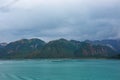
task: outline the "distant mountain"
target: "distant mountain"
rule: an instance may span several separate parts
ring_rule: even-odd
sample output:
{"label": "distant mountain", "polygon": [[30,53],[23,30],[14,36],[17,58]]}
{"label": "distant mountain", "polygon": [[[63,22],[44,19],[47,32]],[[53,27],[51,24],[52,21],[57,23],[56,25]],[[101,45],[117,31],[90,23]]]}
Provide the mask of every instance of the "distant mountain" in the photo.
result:
{"label": "distant mountain", "polygon": [[[5,54],[6,55],[6,53],[4,52],[6,52],[5,48],[7,45],[7,43],[0,43],[0,55],[2,55],[3,58]],[[2,56],[0,56],[0,57],[1,57]]]}
{"label": "distant mountain", "polygon": [[[21,39],[23,40],[19,40],[14,42],[9,43],[6,47],[5,45],[5,52],[2,52],[6,54],[4,55],[8,55],[4,57],[11,58],[31,58],[35,56],[35,52],[37,52],[37,54],[46,43],[44,41],[37,39],[28,39],[30,40],[26,39]],[[34,53],[34,55],[31,54]]]}
{"label": "distant mountain", "polygon": [[47,43],[39,39],[23,39],[13,42],[10,43],[5,45],[4,47],[0,48],[0,58],[3,59],[3,58],[6,59],[23,59],[40,58],[108,58],[113,57],[119,55],[118,52],[119,51],[118,48],[115,47],[111,45],[112,46],[108,46],[107,42],[105,41],[107,43],[101,43],[98,41],[99,42],[89,41],[84,41],[82,42],[74,40],[69,40],[71,41],[64,39],[60,39],[51,41]]}
{"label": "distant mountain", "polygon": [[6,44],[8,43],[0,43],[0,48],[2,48],[8,45]]}
{"label": "distant mountain", "polygon": [[117,52],[112,49],[111,47],[100,45],[95,45],[88,43],[84,42],[72,41],[73,43],[77,45],[77,50],[75,52],[76,57],[97,57],[95,58],[104,57],[110,57],[118,54],[117,53]]}
{"label": "distant mountain", "polygon": [[119,52],[120,52],[120,39],[108,39],[106,40],[98,40],[92,41],[88,40],[84,41],[92,44],[97,45],[100,44],[98,45],[103,45],[108,46]]}
{"label": "distant mountain", "polygon": [[74,53],[76,49],[76,45],[75,45],[69,41],[64,39],[60,39],[58,40],[50,41],[49,43],[44,46],[41,53],[43,58],[47,58],[45,57],[50,58],[74,58],[75,57]]}

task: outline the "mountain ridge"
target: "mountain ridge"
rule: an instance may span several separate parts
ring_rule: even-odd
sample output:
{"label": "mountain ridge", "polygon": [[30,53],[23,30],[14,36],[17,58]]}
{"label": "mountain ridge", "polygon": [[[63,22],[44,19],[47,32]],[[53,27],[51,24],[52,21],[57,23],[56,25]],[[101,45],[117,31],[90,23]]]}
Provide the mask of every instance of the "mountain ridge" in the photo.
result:
{"label": "mountain ridge", "polygon": [[23,39],[12,42],[11,42],[7,44],[1,48],[0,49],[0,59],[4,58],[5,59],[28,59],[35,58],[33,59],[40,58],[108,58],[117,56],[118,59],[118,56],[116,55],[119,55],[119,50],[114,49],[111,47],[107,45],[107,43],[103,45],[103,44],[101,41],[102,44],[91,41],[81,41],[71,40],[67,40],[63,38],[55,40],[50,41],[47,43],[44,41],[40,39],[34,38],[30,39]]}

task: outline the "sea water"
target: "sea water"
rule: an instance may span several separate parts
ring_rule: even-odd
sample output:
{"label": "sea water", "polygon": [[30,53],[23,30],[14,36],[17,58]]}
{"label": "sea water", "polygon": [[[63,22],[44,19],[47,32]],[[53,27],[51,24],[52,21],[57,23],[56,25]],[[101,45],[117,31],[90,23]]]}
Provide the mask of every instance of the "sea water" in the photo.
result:
{"label": "sea water", "polygon": [[98,59],[100,60],[92,59],[82,59],[76,60],[64,59],[60,59],[54,60],[56,59],[52,59],[48,60],[14,60],[0,61],[0,80],[120,80],[120,60],[112,60]]}

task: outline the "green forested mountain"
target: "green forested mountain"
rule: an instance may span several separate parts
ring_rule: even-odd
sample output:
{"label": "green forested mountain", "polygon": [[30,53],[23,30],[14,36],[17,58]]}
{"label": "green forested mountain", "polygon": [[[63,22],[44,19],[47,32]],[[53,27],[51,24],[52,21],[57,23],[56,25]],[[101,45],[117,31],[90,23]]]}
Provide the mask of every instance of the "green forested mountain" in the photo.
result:
{"label": "green forested mountain", "polygon": [[71,41],[76,45],[77,45],[77,50],[75,50],[74,54],[77,55],[75,56],[79,58],[84,57],[82,58],[87,57],[97,57],[95,58],[104,57],[109,57],[119,54],[111,48],[107,46],[103,45],[105,46],[101,45],[94,45],[89,43],[76,41],[74,40]]}
{"label": "green forested mountain", "polygon": [[69,41],[68,41],[64,39],[60,39],[58,40],[50,41],[49,43],[44,46],[41,53],[43,58],[44,57],[47,58],[45,57],[52,58],[71,58],[75,57],[74,53],[77,48],[76,45],[75,45]]}
{"label": "green forested mountain", "polygon": [[51,41],[47,43],[39,39],[23,39],[13,42],[10,43],[2,47],[0,47],[0,58],[3,59],[3,58],[6,59],[23,59],[40,58],[107,58],[112,57],[118,55],[118,52],[116,51],[112,48],[108,46],[97,44],[99,45],[94,44],[96,45],[86,42],[82,42],[74,40],[71,40],[69,41],[65,39],[60,39]]}
{"label": "green forested mountain", "polygon": [[87,40],[85,42],[96,45],[100,44],[98,45],[105,45],[110,47],[119,52],[120,52],[120,39],[108,39],[104,40],[97,40],[93,41]]}
{"label": "green forested mountain", "polygon": [[[39,53],[44,45],[47,44],[43,41],[38,39],[28,39],[30,40],[26,39],[22,39],[14,42],[9,43],[8,45],[4,47],[5,52],[2,52],[0,53],[3,54],[4,53],[6,55],[5,58],[31,58],[37,55],[35,54],[38,53]],[[2,56],[1,54],[1,58]]]}

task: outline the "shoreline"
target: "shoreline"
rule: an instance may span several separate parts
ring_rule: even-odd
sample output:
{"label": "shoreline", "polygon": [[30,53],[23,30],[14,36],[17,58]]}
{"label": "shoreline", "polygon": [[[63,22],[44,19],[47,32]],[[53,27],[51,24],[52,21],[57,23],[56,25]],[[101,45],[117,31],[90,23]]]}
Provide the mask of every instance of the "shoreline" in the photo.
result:
{"label": "shoreline", "polygon": [[119,58],[38,58],[26,59],[28,58],[22,59],[23,58],[19,59],[0,59],[0,61],[6,61],[11,60],[9,61],[14,60],[18,61],[21,60],[120,60]]}

